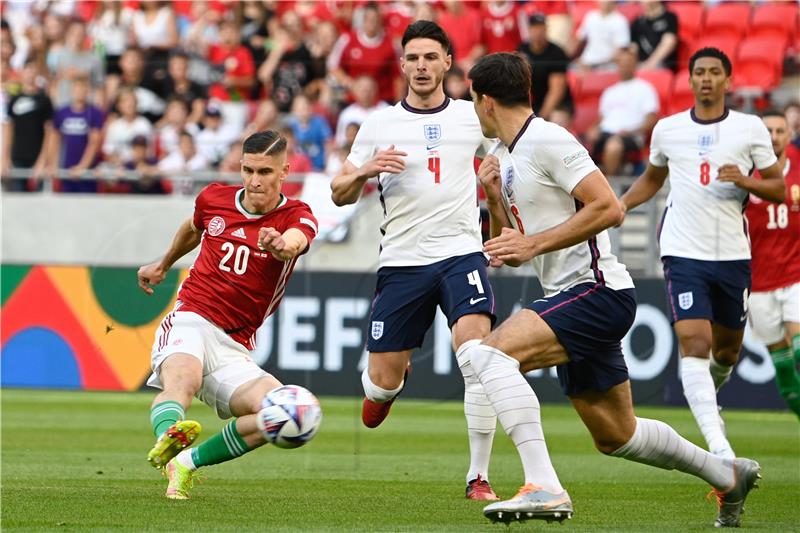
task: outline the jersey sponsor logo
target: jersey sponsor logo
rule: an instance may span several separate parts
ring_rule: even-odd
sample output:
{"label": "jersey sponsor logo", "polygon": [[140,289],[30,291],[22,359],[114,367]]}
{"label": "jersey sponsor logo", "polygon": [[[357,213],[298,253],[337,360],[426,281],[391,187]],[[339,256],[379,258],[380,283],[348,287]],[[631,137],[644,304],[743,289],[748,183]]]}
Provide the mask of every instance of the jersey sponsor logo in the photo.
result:
{"label": "jersey sponsor logo", "polygon": [[470,298],[470,305],[473,305],[479,302],[487,299],[487,297],[481,297],[479,298]]}
{"label": "jersey sponsor logo", "polygon": [[237,237],[244,239],[246,239],[246,236],[244,231],[243,228],[239,228],[230,233],[234,236]]}
{"label": "jersey sponsor logo", "polygon": [[207,226],[208,233],[212,236],[217,236],[221,234],[224,230],[226,225],[224,219],[219,216],[214,216]]}
{"label": "jersey sponsor logo", "polygon": [[[426,141],[433,143],[441,139],[441,125],[437,124],[424,124],[424,133]],[[432,149],[429,146],[428,149]]]}
{"label": "jersey sponsor logo", "polygon": [[384,321],[373,321],[371,325],[371,335],[374,340],[378,340],[383,337],[384,329]]}
{"label": "jersey sponsor logo", "polygon": [[686,310],[690,309],[693,304],[693,294],[690,290],[690,292],[680,293],[678,296],[678,302],[681,309]]}
{"label": "jersey sponsor logo", "polygon": [[562,159],[563,163],[568,167],[573,163],[578,160],[584,157],[588,157],[588,152],[584,149],[583,149],[566,156]]}

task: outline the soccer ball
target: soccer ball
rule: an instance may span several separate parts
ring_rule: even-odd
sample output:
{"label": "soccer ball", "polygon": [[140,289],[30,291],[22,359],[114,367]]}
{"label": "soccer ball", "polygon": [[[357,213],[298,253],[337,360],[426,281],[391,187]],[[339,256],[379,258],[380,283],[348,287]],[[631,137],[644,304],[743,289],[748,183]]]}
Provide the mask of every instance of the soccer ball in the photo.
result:
{"label": "soccer ball", "polygon": [[290,449],[302,446],[312,439],[321,424],[322,412],[318,399],[309,390],[297,385],[284,385],[269,392],[262,401],[262,408],[258,414],[258,422],[259,428],[267,441],[280,448]]}

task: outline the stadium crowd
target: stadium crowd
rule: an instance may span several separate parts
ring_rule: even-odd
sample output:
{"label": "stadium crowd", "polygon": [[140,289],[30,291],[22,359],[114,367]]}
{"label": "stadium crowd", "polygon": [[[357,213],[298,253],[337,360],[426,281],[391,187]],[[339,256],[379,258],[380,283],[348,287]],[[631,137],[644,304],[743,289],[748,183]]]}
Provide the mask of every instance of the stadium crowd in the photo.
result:
{"label": "stadium crowd", "polygon": [[[288,138],[292,173],[321,172],[333,176],[341,167],[361,123],[370,112],[400,100],[406,91],[396,65],[401,33],[414,19],[436,20],[452,38],[454,65],[445,78],[445,89],[452,98],[470,99],[466,74],[478,57],[490,52],[519,50],[534,66],[532,105],[536,113],[567,128],[581,138],[608,176],[634,171],[642,160],[655,119],[691,106],[686,59],[696,47],[714,45],[729,54],[734,64],[734,86],[754,105],[785,104],[796,144],[800,145],[800,103],[770,101],[770,91],[780,86],[785,66],[798,67],[798,2],[520,1],[442,1],[176,0],[171,1],[19,0],[0,3],[3,29],[0,35],[3,189],[14,191],[38,190],[51,177],[55,191],[160,194],[176,190],[190,192],[224,172],[238,173],[241,141],[255,131],[276,128]],[[303,182],[285,183],[284,193],[298,195]]]}

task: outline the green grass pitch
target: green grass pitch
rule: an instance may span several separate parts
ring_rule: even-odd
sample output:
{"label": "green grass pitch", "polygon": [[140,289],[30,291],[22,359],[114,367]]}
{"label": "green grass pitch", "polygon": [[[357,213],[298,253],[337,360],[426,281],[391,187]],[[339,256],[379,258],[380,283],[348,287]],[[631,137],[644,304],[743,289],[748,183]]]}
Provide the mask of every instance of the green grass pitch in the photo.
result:
{"label": "green grass pitch", "polygon": [[[554,464],[575,505],[575,517],[562,525],[532,522],[507,526],[489,523],[482,515],[482,503],[463,499],[465,469],[468,465],[466,433],[461,403],[398,400],[389,419],[375,431],[360,426],[358,398],[322,398],[324,417],[321,431],[307,447],[291,451],[265,447],[232,462],[205,469],[206,481],[195,488],[190,501],[170,501],[163,498],[166,482],[144,459],[153,440],[148,423],[150,394],[58,392],[2,390],[2,531],[142,531],[174,532],[315,531],[496,532],[532,530],[571,531],[710,531],[717,507],[705,498],[708,486],[693,477],[603,456],[594,450],[587,432],[568,405],[543,405],[544,427]],[[764,479],[748,500],[743,526],[757,531],[800,531],[800,425],[792,414],[766,412],[726,411],[728,433],[738,453],[761,461]],[[501,497],[511,497],[522,480],[521,465],[508,437],[497,431],[490,478]],[[640,408],[638,415],[663,419],[695,442],[703,442],[688,409]],[[204,425],[201,441],[223,427],[208,408],[198,403],[190,413]]]}

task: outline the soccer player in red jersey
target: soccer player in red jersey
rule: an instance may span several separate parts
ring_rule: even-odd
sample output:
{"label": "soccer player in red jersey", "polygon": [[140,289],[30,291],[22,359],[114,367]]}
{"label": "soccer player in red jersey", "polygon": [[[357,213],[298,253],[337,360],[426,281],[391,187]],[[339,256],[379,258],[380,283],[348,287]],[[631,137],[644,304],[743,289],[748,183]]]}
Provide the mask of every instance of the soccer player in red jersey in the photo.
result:
{"label": "soccer player in red jersey", "polygon": [[767,112],[762,118],[769,132],[779,166],[783,171],[786,188],[786,196],[783,203],[771,203],[751,195],[745,213],[748,221],[752,250],[752,292],[750,298],[750,325],[756,338],[767,346],[776,371],[776,382],[780,393],[792,411],[800,418],[800,377],[797,371],[797,364],[800,360],[800,149],[790,144],[790,130],[786,116],[778,112]]}
{"label": "soccer player in red jersey", "polygon": [[[181,286],[175,308],[165,317],[156,333],[152,354],[153,373],[147,384],[162,390],[153,401],[150,420],[157,440],[147,458],[155,468],[166,467],[169,484],[166,495],[170,499],[187,499],[194,471],[201,467],[228,461],[263,445],[266,441],[259,428],[256,416],[266,393],[282,385],[277,379],[263,370],[251,359],[248,350],[253,348],[256,330],[277,308],[284,294],[286,284],[300,255],[306,252],[317,231],[317,223],[308,205],[281,195],[281,185],[288,173],[287,142],[277,131],[256,132],[244,141],[241,168],[243,186],[211,184],[196,197],[194,216],[182,223],[163,259],[139,268],[138,284],[148,295],[162,281],[173,264],[200,244],[200,252],[188,276]],[[184,450],[197,438],[201,425],[184,417],[194,395],[206,403],[223,419],[235,417],[224,429],[196,448]]]}

